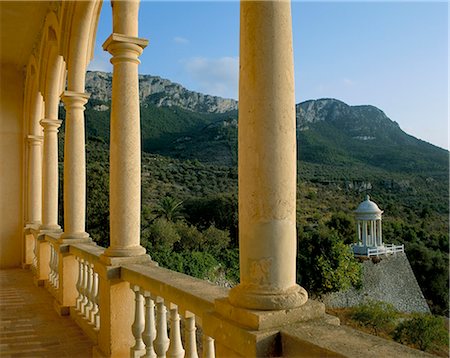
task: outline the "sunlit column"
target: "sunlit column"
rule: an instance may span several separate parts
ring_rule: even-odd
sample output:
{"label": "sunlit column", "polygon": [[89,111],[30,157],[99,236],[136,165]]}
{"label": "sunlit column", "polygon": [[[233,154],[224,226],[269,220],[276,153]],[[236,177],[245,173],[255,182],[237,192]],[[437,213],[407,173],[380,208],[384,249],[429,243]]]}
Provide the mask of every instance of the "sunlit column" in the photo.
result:
{"label": "sunlit column", "polygon": [[241,1],[239,109],[239,227],[240,253],[240,284],[231,290],[229,298],[232,305],[261,310],[296,308],[306,302],[308,293],[296,283],[296,131],[291,13],[289,1]]}
{"label": "sunlit column", "polygon": [[89,98],[89,94],[70,91],[65,91],[61,98],[66,108],[65,130],[64,165],[64,231],[63,238],[73,238],[78,239],[87,238],[88,234],[85,231],[86,209],[86,174],[85,151],[84,106]]}
{"label": "sunlit column", "polygon": [[58,118],[58,114],[61,76],[62,57],[55,54],[49,56],[49,60],[44,97],[45,101],[45,117],[40,122],[44,132],[43,157],[42,186],[42,222],[41,229],[48,231],[60,231],[60,227],[58,224],[58,137],[58,130],[62,122]]}
{"label": "sunlit column", "polygon": [[29,135],[27,138],[28,144],[28,154],[29,152],[28,161],[28,194],[27,198],[28,202],[27,206],[28,212],[28,220],[27,224],[32,225],[41,224],[42,206],[42,144],[43,140],[42,136]]}
{"label": "sunlit column", "polygon": [[149,41],[138,37],[138,19],[139,1],[113,1],[113,32],[103,45],[104,50],[110,52],[112,56],[113,72],[111,110],[110,163],[110,246],[105,252],[105,256],[135,256],[145,254],[145,250],[140,244],[141,162],[139,94],[138,71],[139,57]]}
{"label": "sunlit column", "polygon": [[57,133],[62,121],[54,119],[44,119],[39,122],[43,128],[44,132],[43,161],[42,184],[42,224],[40,228],[43,230],[52,231],[59,231],[60,227],[58,224],[58,142]]}

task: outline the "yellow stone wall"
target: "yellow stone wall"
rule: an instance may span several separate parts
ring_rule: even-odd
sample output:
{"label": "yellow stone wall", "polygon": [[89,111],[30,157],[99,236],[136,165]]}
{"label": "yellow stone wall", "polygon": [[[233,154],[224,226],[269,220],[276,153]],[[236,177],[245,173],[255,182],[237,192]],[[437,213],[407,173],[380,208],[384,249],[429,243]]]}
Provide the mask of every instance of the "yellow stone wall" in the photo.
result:
{"label": "yellow stone wall", "polygon": [[24,145],[25,135],[23,131],[23,73],[14,66],[2,64],[1,69],[0,92],[0,121],[1,125],[0,134],[0,246],[0,268],[16,267],[21,265],[21,252],[24,210],[23,185],[24,171],[23,167]]}

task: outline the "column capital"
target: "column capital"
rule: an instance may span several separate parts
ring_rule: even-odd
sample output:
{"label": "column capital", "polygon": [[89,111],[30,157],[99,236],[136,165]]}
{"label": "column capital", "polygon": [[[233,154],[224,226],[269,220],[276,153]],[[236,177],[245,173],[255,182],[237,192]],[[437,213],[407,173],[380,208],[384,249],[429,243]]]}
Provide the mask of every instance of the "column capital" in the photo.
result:
{"label": "column capital", "polygon": [[104,50],[109,52],[113,56],[110,61],[113,64],[119,62],[133,62],[138,64],[141,62],[137,59],[142,53],[144,48],[148,45],[149,41],[146,39],[124,35],[125,34],[112,33],[104,43],[102,46]]}
{"label": "column capital", "polygon": [[64,104],[66,108],[80,107],[80,108],[84,109],[84,105],[85,105],[90,97],[89,93],[70,91],[64,91],[60,98]]}
{"label": "column capital", "polygon": [[57,132],[59,128],[62,123],[62,120],[52,119],[42,119],[39,123],[44,129],[44,131],[50,132],[55,131],[53,132]]}
{"label": "column capital", "polygon": [[27,142],[32,145],[37,145],[37,146],[42,144],[43,140],[43,136],[29,135],[26,138]]}

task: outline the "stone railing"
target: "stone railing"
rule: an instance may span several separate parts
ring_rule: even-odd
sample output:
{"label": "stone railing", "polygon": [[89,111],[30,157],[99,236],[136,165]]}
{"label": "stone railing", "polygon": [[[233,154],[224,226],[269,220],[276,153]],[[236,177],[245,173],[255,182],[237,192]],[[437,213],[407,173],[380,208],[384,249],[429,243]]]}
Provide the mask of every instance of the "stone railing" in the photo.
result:
{"label": "stone railing", "polygon": [[[92,243],[67,243],[56,235],[40,235],[35,235],[36,249],[36,260],[32,260],[33,273],[38,284],[45,273],[45,285],[55,297],[55,306],[60,314],[69,314],[95,345],[93,353],[95,357],[185,357],[246,356],[363,356],[367,357],[388,356],[402,356],[419,357],[428,355],[419,351],[338,325],[338,319],[325,314],[323,304],[310,300],[301,308],[284,311],[250,311],[230,306],[227,299],[229,290],[195,278],[160,267],[149,259],[132,263],[128,260],[113,265],[106,263],[102,255],[105,249]],[[113,321],[122,314],[122,324],[115,327]],[[122,289],[120,299],[115,301],[110,298]]]}
{"label": "stone railing", "polygon": [[100,330],[100,308],[99,277],[98,270],[100,263],[100,255],[104,252],[105,248],[92,244],[75,244],[70,246],[69,253],[74,256],[78,264],[78,271],[76,285],[77,295],[74,306],[70,308],[70,314],[72,317],[88,336],[92,339],[95,344],[98,340],[98,334]]}
{"label": "stone railing", "polygon": [[44,240],[49,244],[50,248],[50,258],[48,264],[49,268],[47,284],[47,287],[50,293],[56,298],[58,297],[59,283],[59,256],[57,251],[59,247],[57,242],[58,238],[55,236],[45,235]]}
{"label": "stone railing", "polygon": [[[197,341],[196,327],[202,327],[203,315],[207,312],[214,310],[214,301],[219,298],[225,298],[229,290],[198,279],[153,265],[124,265],[121,270],[121,279],[130,283],[131,288],[135,294],[135,316],[132,328],[135,343],[131,350],[131,357],[154,357],[156,352],[157,357],[198,357],[199,353],[204,357],[215,357],[214,339],[203,333],[201,343]],[[184,325],[184,343],[181,338],[181,325]],[[168,325],[165,312],[169,312],[169,323]]]}

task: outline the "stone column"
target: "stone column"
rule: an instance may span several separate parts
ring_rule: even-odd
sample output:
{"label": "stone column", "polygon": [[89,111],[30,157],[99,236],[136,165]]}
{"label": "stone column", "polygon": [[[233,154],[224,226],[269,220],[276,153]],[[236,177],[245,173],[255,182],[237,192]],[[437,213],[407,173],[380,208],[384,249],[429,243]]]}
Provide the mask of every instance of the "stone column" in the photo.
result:
{"label": "stone column", "polygon": [[89,236],[85,231],[86,207],[86,184],[85,141],[84,118],[84,106],[89,98],[89,94],[70,91],[65,91],[61,97],[66,109],[65,132],[64,163],[64,233],[61,238],[79,239],[83,239]]}
{"label": "stone column", "polygon": [[36,225],[41,224],[42,206],[42,144],[43,140],[42,136],[28,135],[27,139],[28,141],[28,183],[27,181],[28,189],[28,194],[27,198],[28,202],[27,206],[28,212],[28,218],[27,225]]}
{"label": "stone column", "polygon": [[362,225],[363,230],[362,234],[363,246],[368,246],[367,239],[367,221],[363,221],[363,227]]}
{"label": "stone column", "polygon": [[58,223],[58,142],[57,133],[62,121],[54,119],[44,119],[40,121],[40,123],[44,130],[43,163],[42,188],[43,203],[42,214],[42,221],[41,230],[48,231],[60,231],[61,229]]}
{"label": "stone column", "polygon": [[240,284],[230,291],[229,301],[232,305],[251,309],[266,310],[288,309],[301,306],[307,299],[307,292],[296,283],[296,130],[293,56],[290,1],[241,1],[239,109],[239,228],[240,250]]}
{"label": "stone column", "polygon": [[378,233],[380,246],[383,245],[382,236],[382,230],[381,219],[379,219],[378,222]]}
{"label": "stone column", "polygon": [[111,53],[112,57],[113,71],[111,110],[110,151],[110,246],[105,252],[106,257],[122,257],[137,256],[145,254],[145,250],[140,244],[141,164],[139,89],[138,76],[138,58],[149,42],[144,39],[138,38],[138,1],[113,1],[113,32],[103,45],[103,49]]}
{"label": "stone column", "polygon": [[358,240],[358,244],[361,244],[362,243],[361,232],[361,223],[359,220],[357,223],[357,230]]}

